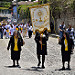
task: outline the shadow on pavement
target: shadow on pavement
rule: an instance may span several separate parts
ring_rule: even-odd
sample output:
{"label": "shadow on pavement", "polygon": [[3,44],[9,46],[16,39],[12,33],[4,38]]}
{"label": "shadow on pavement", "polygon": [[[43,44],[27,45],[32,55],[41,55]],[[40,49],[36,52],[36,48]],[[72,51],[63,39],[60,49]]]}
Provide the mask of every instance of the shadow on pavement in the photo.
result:
{"label": "shadow on pavement", "polygon": [[70,71],[72,70],[67,68],[63,70],[62,68],[60,69],[55,69],[55,71]]}
{"label": "shadow on pavement", "polygon": [[33,71],[43,72],[43,69],[40,67],[32,67],[29,69],[23,69],[21,70]]}
{"label": "shadow on pavement", "polygon": [[5,66],[3,67],[10,68],[21,68],[21,66]]}

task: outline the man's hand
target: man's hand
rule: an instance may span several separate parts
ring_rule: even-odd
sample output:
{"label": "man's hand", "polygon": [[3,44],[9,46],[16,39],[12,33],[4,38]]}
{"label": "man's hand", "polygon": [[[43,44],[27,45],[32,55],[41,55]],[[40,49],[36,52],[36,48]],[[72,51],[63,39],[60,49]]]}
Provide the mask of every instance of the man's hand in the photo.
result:
{"label": "man's hand", "polygon": [[43,44],[41,43],[43,42],[39,41],[40,44]]}
{"label": "man's hand", "polygon": [[43,36],[41,33],[40,37],[42,38]]}

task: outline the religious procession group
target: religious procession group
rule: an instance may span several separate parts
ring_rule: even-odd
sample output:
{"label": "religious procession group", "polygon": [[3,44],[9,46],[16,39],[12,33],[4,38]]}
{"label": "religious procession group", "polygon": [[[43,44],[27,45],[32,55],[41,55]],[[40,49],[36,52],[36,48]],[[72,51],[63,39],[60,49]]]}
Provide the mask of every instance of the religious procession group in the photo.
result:
{"label": "religious procession group", "polygon": [[18,31],[21,35],[23,37],[29,36],[30,39],[32,35],[32,27],[31,23],[24,24],[22,23],[18,24],[14,24],[4,23],[0,23],[0,37],[2,40],[4,36],[6,39],[7,39],[11,37],[13,35],[14,31]]}
{"label": "religious procession group", "polygon": [[[61,46],[61,50],[62,60],[62,64],[63,66],[61,70],[65,70],[65,63],[67,60],[68,64],[68,68],[66,69],[70,69],[70,61],[71,55],[73,52],[74,47],[73,34],[74,34],[72,29],[70,25],[69,26],[69,27],[66,31],[65,27],[64,22],[59,26],[60,34],[60,39],[59,43]],[[48,36],[48,32],[49,31],[45,30],[41,33],[43,34],[39,33],[40,32],[36,30],[35,33],[36,31],[35,40],[37,47],[37,53],[38,65],[37,66],[39,67],[41,63],[40,55],[41,56],[42,54],[42,68],[45,68],[45,64],[44,66],[45,60],[45,55],[47,55],[47,43],[49,35]],[[19,63],[18,62],[20,58],[21,46],[25,45],[24,44],[24,42],[22,38],[20,38],[22,39],[18,38],[18,33],[16,32],[14,32],[14,36],[10,39],[7,49],[9,50],[11,44],[11,58],[13,61],[13,66],[15,66],[15,60],[17,60],[17,66],[19,66]],[[14,44],[15,42],[15,46]],[[18,45],[16,44],[18,43]],[[18,42],[17,41],[18,39]]]}
{"label": "religious procession group", "polygon": [[[7,50],[9,50],[11,46],[11,58],[13,61],[13,67],[20,67],[19,63],[21,50],[21,45],[22,47],[25,43],[22,37],[19,33],[18,31],[14,31],[14,32],[9,41],[7,48]],[[48,38],[48,34],[47,30],[44,30],[41,35],[39,32],[39,31],[36,30],[35,41],[37,44],[37,51],[38,65],[37,66],[39,67],[41,63],[40,55],[41,56],[42,54],[42,68],[44,69],[45,68],[44,64],[45,60],[45,55],[47,55],[47,44]],[[15,61],[17,61],[17,65],[16,66]]]}

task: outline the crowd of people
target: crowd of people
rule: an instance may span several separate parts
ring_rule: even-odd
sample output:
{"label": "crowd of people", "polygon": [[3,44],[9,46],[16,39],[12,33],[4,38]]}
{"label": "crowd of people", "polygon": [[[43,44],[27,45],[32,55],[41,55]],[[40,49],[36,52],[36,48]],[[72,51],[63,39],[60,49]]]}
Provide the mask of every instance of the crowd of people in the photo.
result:
{"label": "crowd of people", "polygon": [[0,37],[2,40],[4,35],[7,40],[9,38],[13,35],[14,31],[18,31],[21,35],[22,37],[29,36],[30,39],[32,35],[32,24],[30,23],[24,24],[22,23],[18,24],[14,24],[4,23],[0,23],[0,36],[2,37]]}

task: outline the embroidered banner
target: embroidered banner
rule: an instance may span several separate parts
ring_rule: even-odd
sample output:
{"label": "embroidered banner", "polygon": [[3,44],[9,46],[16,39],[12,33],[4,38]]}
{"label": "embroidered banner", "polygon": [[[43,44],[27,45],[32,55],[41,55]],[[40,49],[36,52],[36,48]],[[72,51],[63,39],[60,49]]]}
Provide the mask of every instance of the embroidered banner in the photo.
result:
{"label": "embroidered banner", "polygon": [[33,33],[35,34],[36,29],[37,30],[41,33],[42,32],[46,29],[48,29],[46,30],[50,32],[50,4],[41,4],[43,5],[34,6],[30,7],[31,18],[33,27]]}

